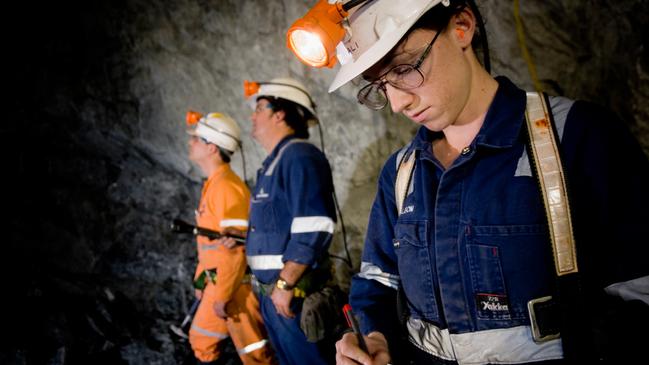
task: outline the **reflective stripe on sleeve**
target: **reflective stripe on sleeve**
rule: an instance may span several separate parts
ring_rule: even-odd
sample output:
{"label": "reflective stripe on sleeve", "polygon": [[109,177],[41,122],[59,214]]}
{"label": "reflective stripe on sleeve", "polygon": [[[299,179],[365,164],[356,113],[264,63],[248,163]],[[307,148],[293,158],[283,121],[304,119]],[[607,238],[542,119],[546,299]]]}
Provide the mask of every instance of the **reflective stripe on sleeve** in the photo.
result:
{"label": "reflective stripe on sleeve", "polygon": [[331,218],[326,216],[313,216],[309,217],[297,217],[293,219],[291,227],[291,234],[298,233],[321,232],[327,232],[332,234],[334,230],[335,224]]}
{"label": "reflective stripe on sleeve", "polygon": [[633,280],[617,283],[610,285],[604,289],[607,294],[621,297],[624,301],[635,300],[639,300],[649,305],[649,276],[644,276]]}
{"label": "reflective stripe on sleeve", "polygon": [[369,280],[375,280],[384,285],[389,287],[393,289],[398,289],[400,282],[400,276],[383,272],[379,267],[369,262],[362,262],[360,271],[357,275],[362,278]]}
{"label": "reflective stripe on sleeve", "polygon": [[525,326],[488,330],[458,334],[450,334],[448,329],[441,329],[430,323],[417,319],[409,318],[407,324],[409,341],[422,350],[442,359],[456,361],[460,364],[500,364],[523,363],[559,359],[563,358],[561,338],[536,344],[532,338],[530,326]]}
{"label": "reflective stripe on sleeve", "polygon": [[215,338],[221,339],[225,339],[229,337],[230,336],[226,333],[222,333],[212,332],[199,327],[197,325],[193,324],[192,323],[191,330],[192,330],[197,332],[205,336]]}
{"label": "reflective stripe on sleeve", "polygon": [[201,251],[211,250],[215,250],[217,249],[217,245],[215,244],[201,244],[200,247]]}
{"label": "reflective stripe on sleeve", "polygon": [[242,348],[237,350],[237,354],[242,355],[247,354],[262,348],[265,346],[268,341],[268,340],[264,339],[263,340],[250,344]]}
{"label": "reflective stripe on sleeve", "polygon": [[235,226],[248,227],[248,221],[243,219],[222,219],[220,223],[220,227],[231,227]]}
{"label": "reflective stripe on sleeve", "polygon": [[282,259],[283,255],[257,255],[253,256],[247,256],[247,260],[249,267],[253,270],[263,270],[282,269],[284,265]]}

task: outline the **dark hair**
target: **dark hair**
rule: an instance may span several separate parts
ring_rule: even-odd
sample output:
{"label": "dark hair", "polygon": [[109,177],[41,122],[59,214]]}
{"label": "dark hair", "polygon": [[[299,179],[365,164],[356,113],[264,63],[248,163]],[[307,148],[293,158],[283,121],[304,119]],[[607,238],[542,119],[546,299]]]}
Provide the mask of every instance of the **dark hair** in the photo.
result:
{"label": "dark hair", "polygon": [[260,96],[257,100],[264,99],[266,100],[271,104],[273,112],[283,111],[285,114],[284,120],[288,126],[293,129],[295,136],[306,139],[309,139],[308,120],[313,118],[312,113],[302,106],[292,101],[286,99],[269,96]]}
{"label": "dark hair", "polygon": [[221,160],[225,163],[229,163],[231,160],[231,155],[234,153],[231,151],[226,150],[219,146],[216,146],[218,150]]}
{"label": "dark hair", "polygon": [[[419,18],[402,38],[406,39],[416,30],[421,29],[432,30],[442,32],[446,30],[452,17],[461,12],[468,7],[473,11],[477,24],[475,34],[472,40],[472,47],[480,61],[479,53],[482,53],[484,60],[483,65],[489,72],[490,68],[490,64],[488,52],[488,47],[482,18],[477,7],[474,0],[450,0],[450,6],[445,6],[440,3],[429,10]],[[400,40],[388,54],[382,58],[382,63],[388,63],[392,54],[397,48],[401,42]]]}
{"label": "dark hair", "polygon": [[482,64],[489,73],[490,69],[490,63],[487,39],[483,19],[476,4],[475,0],[450,0],[450,4],[448,7],[444,6],[435,6],[422,16],[410,29],[406,36],[411,32],[417,29],[426,29],[443,31],[447,28],[452,17],[462,11],[467,7],[471,9],[476,19],[476,27],[471,46],[476,53],[478,60],[483,59]]}
{"label": "dark hair", "polygon": [[[417,29],[426,29],[439,31],[443,31],[447,28],[452,17],[461,12],[468,7],[475,13],[477,9],[472,6],[472,0],[451,0],[449,6],[437,5],[426,12],[410,29],[406,35],[406,38],[413,31]],[[481,45],[481,31],[480,27],[476,27],[476,33],[472,41],[472,46],[474,50],[479,48]],[[473,15],[475,15],[477,19],[480,17],[479,13]]]}

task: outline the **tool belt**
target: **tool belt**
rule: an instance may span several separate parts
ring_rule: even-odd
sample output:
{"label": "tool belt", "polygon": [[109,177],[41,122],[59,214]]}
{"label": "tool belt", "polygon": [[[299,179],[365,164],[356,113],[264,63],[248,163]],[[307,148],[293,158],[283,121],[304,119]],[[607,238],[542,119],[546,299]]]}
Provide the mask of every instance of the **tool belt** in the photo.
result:
{"label": "tool belt", "polygon": [[199,290],[204,290],[207,285],[208,281],[215,285],[216,281],[216,275],[217,277],[216,269],[206,269],[194,280],[193,284],[194,288],[195,288]]}
{"label": "tool belt", "polygon": [[[317,268],[309,270],[303,274],[299,281],[295,285],[293,291],[294,297],[301,298],[306,298],[307,296],[324,288],[333,276],[332,273],[332,266],[328,256],[322,260]],[[275,285],[275,282],[267,283],[262,283],[251,273],[251,282],[253,290],[256,294],[270,296]]]}
{"label": "tool belt", "polygon": [[[194,288],[200,290],[204,290],[208,282],[213,283],[211,284],[216,284],[217,273],[216,269],[207,269],[202,272],[199,276],[193,283]],[[251,274],[248,268],[240,284],[251,284]]]}
{"label": "tool belt", "polygon": [[[323,284],[317,290],[307,291],[296,286],[293,290],[294,297],[304,299],[301,310],[302,314],[300,318],[300,327],[308,342],[316,343],[327,338],[337,339],[341,337],[346,324],[340,309],[346,301],[346,295],[336,286],[328,286]],[[274,283],[266,284],[259,282],[255,276],[251,274],[251,281],[253,290],[256,294],[270,296],[274,287]]]}
{"label": "tool belt", "polygon": [[[266,296],[270,296],[274,287],[275,287],[275,282],[270,283],[266,284],[259,281],[255,276],[251,274],[250,277],[250,281],[252,286],[252,290],[258,295]],[[293,290],[294,297],[301,298],[305,298],[307,294],[306,295],[306,291],[297,285]]]}

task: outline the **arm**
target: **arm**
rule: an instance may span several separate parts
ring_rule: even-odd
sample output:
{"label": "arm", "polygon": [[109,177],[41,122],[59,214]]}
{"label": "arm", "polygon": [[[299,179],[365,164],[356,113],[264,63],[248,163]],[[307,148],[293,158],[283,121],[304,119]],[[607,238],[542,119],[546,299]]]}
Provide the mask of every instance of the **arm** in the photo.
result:
{"label": "arm", "polygon": [[[294,318],[295,314],[290,310],[290,303],[293,297],[293,290],[284,290],[274,287],[271,296],[271,298],[279,314],[287,318]],[[278,276],[287,282],[291,287],[295,285],[306,270],[307,270],[308,266],[290,261],[286,261],[283,268]]]}
{"label": "arm", "polygon": [[[244,276],[246,266],[245,249],[242,245],[231,248],[219,245],[216,257],[217,277],[216,283],[213,287],[214,311],[221,317],[226,317],[225,306],[239,286]],[[223,230],[227,229],[243,231],[247,228],[249,197],[246,190],[230,181],[224,180],[218,186],[208,203],[212,206],[216,216],[219,220],[219,227]]]}
{"label": "arm", "polygon": [[286,152],[281,167],[282,177],[289,214],[292,218],[289,241],[283,254],[283,262],[289,261],[308,266],[313,266],[328,250],[336,222],[336,217],[333,199],[333,185],[330,167],[324,155],[312,145],[304,143],[298,143],[291,146]]}
{"label": "arm", "polygon": [[[289,240],[283,255],[284,266],[278,276],[290,285],[295,285],[309,268],[314,267],[323,255],[327,252],[335,226],[335,213],[333,199],[333,186],[330,168],[326,158],[313,145],[300,143],[290,147],[282,162],[281,172],[288,209],[292,218]],[[290,304],[293,297],[293,290],[286,290],[274,289],[271,296],[274,304],[279,313],[291,319],[294,315],[290,309]]]}
{"label": "arm", "polygon": [[[393,229],[397,219],[396,205],[394,199],[394,180],[396,176],[396,159],[394,155],[388,161],[382,171],[379,179],[378,190],[370,214],[360,272],[352,278],[350,302],[355,311],[359,316],[361,324],[361,331],[364,333],[370,355],[363,353],[358,346],[355,336],[345,335],[337,344],[337,360],[341,364],[350,364],[352,359],[363,364],[386,364],[390,358],[388,347],[388,343],[397,344],[396,339],[400,329],[396,313],[396,303],[397,289],[400,284],[398,273],[396,255],[393,249],[392,242],[394,235]],[[391,337],[386,339],[386,335],[394,335],[395,340]]]}
{"label": "arm", "polygon": [[639,337],[631,335],[638,329],[649,327],[649,306],[646,301],[649,297],[649,288],[647,284],[649,248],[646,237],[646,228],[649,224],[649,215],[645,213],[649,202],[649,161],[633,136],[619,119],[611,113],[589,103],[576,102],[569,112],[562,143],[562,158],[566,170],[577,250],[578,261],[585,301],[598,304],[592,331],[598,343],[602,344],[596,351],[621,354],[630,358],[640,358],[645,345]]}
{"label": "arm", "polygon": [[649,161],[633,136],[626,127],[615,115],[594,105],[577,101],[569,112],[562,143],[562,158],[566,167],[577,249],[580,270],[599,292],[609,286],[649,275],[649,267],[646,260],[649,255],[649,246],[642,237],[646,237],[646,228],[649,223],[649,215],[635,212],[645,212],[649,203]]}

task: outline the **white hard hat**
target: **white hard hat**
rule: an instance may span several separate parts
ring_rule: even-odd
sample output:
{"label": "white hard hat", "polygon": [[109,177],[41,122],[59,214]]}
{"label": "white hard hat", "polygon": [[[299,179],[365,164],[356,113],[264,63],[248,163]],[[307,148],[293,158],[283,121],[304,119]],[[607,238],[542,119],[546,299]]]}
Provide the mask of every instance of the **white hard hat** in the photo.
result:
{"label": "white hard hat", "polygon": [[367,2],[355,9],[348,17],[349,29],[345,38],[342,43],[344,47],[338,46],[338,56],[341,66],[328,91],[332,92],[359,75],[368,69],[384,57],[401,39],[423,14],[441,2],[445,6],[449,6],[451,0],[376,0]]}
{"label": "white hard hat", "polygon": [[286,99],[304,107],[310,112],[312,117],[307,122],[309,127],[318,123],[318,118],[315,109],[315,104],[305,86],[300,82],[292,78],[275,78],[268,82],[258,82],[260,87],[256,94],[251,95],[250,101],[253,109],[254,109],[254,105],[259,97],[268,96]]}
{"label": "white hard hat", "polygon": [[216,145],[230,152],[235,152],[238,148],[240,144],[240,136],[241,132],[239,126],[233,119],[226,115],[221,113],[209,113],[207,116],[200,118],[196,124],[196,127],[187,131],[187,133],[204,139],[211,143]]}

